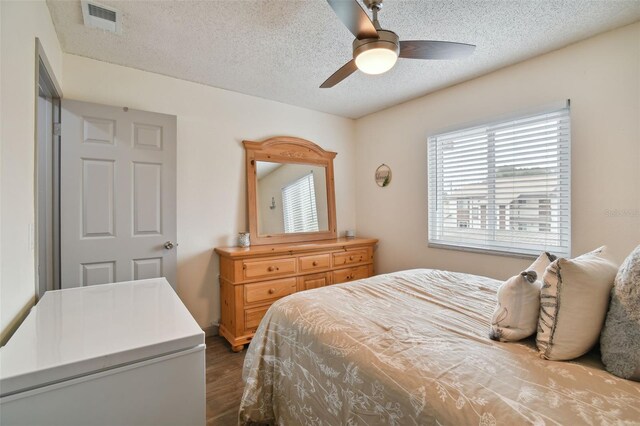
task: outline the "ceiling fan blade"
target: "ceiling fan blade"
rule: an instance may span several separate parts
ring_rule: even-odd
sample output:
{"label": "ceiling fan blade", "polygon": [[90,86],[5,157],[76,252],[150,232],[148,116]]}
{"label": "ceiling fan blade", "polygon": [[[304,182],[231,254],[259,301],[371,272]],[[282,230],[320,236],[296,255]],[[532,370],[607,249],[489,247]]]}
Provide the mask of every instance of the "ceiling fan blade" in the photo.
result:
{"label": "ceiling fan blade", "polygon": [[468,44],[442,41],[418,40],[410,40],[408,41],[400,41],[400,50],[399,57],[411,59],[454,59],[466,57],[470,55],[474,52],[476,46]]}
{"label": "ceiling fan blade", "polygon": [[377,30],[375,28],[370,18],[356,0],[327,0],[330,5],[338,17],[345,25],[358,39],[373,38],[378,38]]}
{"label": "ceiling fan blade", "polygon": [[345,79],[358,69],[357,68],[354,58],[339,69],[326,80],[319,88],[331,88]]}

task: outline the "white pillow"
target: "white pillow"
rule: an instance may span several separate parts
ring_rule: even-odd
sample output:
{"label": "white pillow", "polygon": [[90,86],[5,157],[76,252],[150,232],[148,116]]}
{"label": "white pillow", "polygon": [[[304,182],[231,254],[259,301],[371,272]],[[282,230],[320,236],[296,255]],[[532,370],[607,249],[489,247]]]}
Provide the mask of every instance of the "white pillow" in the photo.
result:
{"label": "white pillow", "polygon": [[617,265],[605,246],[573,259],[557,259],[544,272],[541,294],[540,316],[536,341],[541,357],[551,360],[568,360],[576,358],[588,352],[598,340],[608,308],[609,296],[617,270]]}
{"label": "white pillow", "polygon": [[497,294],[498,303],[492,317],[489,337],[494,340],[498,340],[504,342],[521,340],[535,333],[538,323],[538,318],[540,307],[540,297],[541,279],[545,269],[556,257],[547,253],[543,253],[526,270],[504,282],[499,288]]}

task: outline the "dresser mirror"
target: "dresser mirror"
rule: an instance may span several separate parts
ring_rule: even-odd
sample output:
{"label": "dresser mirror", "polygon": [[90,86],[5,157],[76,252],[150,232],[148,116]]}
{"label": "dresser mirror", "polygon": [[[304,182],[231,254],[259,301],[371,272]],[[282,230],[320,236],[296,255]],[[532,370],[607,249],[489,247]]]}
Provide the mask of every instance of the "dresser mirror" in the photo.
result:
{"label": "dresser mirror", "polygon": [[276,137],[261,142],[243,141],[246,153],[247,187],[247,195],[251,243],[256,245],[323,240],[336,237],[335,195],[334,190],[333,159],[337,153],[327,151],[307,140],[290,137]]}

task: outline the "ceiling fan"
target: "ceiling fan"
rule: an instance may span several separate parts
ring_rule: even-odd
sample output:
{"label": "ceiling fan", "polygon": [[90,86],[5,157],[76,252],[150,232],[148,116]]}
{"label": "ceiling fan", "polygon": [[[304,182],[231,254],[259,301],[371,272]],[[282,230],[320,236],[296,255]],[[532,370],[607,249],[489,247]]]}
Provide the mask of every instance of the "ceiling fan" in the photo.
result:
{"label": "ceiling fan", "polygon": [[381,9],[383,0],[363,0],[364,4],[373,12],[373,22],[356,0],[327,0],[338,17],[355,36],[353,43],[353,59],[340,68],[323,83],[319,88],[330,88],[339,83],[358,69],[368,74],[380,74],[386,72],[394,66],[398,57],[410,59],[454,59],[469,56],[475,49],[475,45],[442,41],[420,40],[406,40],[400,41],[398,35],[392,31],[381,28],[378,19],[378,13]]}

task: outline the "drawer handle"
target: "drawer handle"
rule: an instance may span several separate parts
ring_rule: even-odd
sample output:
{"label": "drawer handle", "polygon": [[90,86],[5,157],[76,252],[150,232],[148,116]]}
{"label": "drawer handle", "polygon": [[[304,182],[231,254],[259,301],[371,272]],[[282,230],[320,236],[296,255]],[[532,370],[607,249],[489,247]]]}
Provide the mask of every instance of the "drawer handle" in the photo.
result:
{"label": "drawer handle", "polygon": [[350,261],[353,260],[353,256],[350,256],[349,259]]}
{"label": "drawer handle", "polygon": [[313,261],[312,264],[312,266],[318,266],[318,262],[317,261]]}
{"label": "drawer handle", "polygon": [[354,278],[350,275],[347,275],[346,278],[348,280],[350,280]]}
{"label": "drawer handle", "polygon": [[269,266],[267,269],[268,272],[279,271],[279,267],[277,267]]}
{"label": "drawer handle", "polygon": [[275,292],[275,288],[270,288],[268,291],[269,294],[274,294]]}

